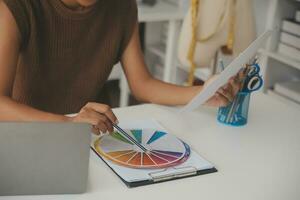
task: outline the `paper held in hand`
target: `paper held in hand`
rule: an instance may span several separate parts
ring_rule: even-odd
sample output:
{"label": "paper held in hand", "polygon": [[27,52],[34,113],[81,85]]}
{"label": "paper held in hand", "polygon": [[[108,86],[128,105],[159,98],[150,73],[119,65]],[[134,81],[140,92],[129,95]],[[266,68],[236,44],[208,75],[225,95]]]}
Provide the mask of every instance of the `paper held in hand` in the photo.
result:
{"label": "paper held in hand", "polygon": [[195,109],[206,102],[208,100],[216,93],[218,89],[225,85],[229,80],[229,79],[237,74],[250,60],[254,58],[256,54],[259,49],[265,42],[273,32],[272,30],[268,30],[261,35],[244,51],[226,67],[227,68],[223,71],[217,76],[215,80],[214,80],[197,95],[185,106],[179,111],[182,112],[186,112],[191,111]]}

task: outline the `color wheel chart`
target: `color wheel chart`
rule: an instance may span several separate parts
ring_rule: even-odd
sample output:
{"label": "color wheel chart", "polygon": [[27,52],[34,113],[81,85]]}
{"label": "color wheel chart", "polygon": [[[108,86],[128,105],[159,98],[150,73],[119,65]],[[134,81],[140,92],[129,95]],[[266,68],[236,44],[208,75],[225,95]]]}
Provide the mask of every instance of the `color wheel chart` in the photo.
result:
{"label": "color wheel chart", "polygon": [[163,131],[159,131],[151,129],[145,129],[141,130],[125,130],[128,134],[134,138],[137,142],[144,146],[148,150],[144,152],[130,141],[123,136],[119,132],[115,132],[109,135],[105,135],[97,139],[94,143],[94,147],[98,154],[111,161],[119,165],[120,165],[132,168],[147,168],[151,169],[160,168],[164,168],[178,165],[186,161],[190,155],[190,147],[176,137]]}

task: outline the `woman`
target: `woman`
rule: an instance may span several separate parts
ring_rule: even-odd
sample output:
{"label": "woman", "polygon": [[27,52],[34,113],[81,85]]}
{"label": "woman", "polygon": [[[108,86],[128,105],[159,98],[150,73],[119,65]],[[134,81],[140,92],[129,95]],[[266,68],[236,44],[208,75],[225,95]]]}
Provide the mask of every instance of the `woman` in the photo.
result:
{"label": "woman", "polygon": [[[114,64],[121,61],[133,95],[139,100],[153,103],[169,105],[184,105],[202,90],[203,86],[182,87],[162,82],[153,78],[147,70],[140,47],[137,20],[137,8],[134,0],[5,0],[0,0],[0,120],[27,121],[83,122],[93,124],[93,131],[97,134],[108,131],[113,132],[112,123],[118,123],[117,119],[108,105],[94,102],[100,102],[101,90],[109,75]],[[212,106],[223,106],[232,100],[239,87],[233,79],[226,86],[218,91],[206,104]],[[67,117],[62,114],[80,112],[76,117]]]}

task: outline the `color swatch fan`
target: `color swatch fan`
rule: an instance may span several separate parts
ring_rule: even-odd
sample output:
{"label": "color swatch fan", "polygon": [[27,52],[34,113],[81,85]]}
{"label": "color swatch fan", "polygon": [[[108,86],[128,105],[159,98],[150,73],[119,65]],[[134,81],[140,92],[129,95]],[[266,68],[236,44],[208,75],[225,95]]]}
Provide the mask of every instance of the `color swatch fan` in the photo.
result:
{"label": "color swatch fan", "polygon": [[113,132],[115,133],[109,135],[105,135],[101,137],[94,142],[94,147],[97,152],[102,156],[107,159],[119,165],[134,168],[164,168],[178,165],[186,161],[190,154],[190,147],[185,143],[180,140],[176,137],[172,135],[165,132],[149,129],[144,129],[142,130],[126,130],[126,132],[135,139],[135,141],[142,145],[148,151],[142,151],[140,148],[118,132]]}

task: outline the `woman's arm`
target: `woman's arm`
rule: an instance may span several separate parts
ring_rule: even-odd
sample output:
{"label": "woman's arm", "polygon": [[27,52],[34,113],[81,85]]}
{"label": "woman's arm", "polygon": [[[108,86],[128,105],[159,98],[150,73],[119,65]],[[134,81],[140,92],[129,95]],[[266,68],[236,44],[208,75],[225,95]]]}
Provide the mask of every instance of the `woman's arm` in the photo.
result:
{"label": "woman's arm", "polygon": [[12,99],[12,93],[14,81],[20,48],[21,36],[15,20],[13,16],[5,4],[0,0],[0,121],[48,121],[63,122],[67,121],[88,123],[93,125],[93,132],[99,135],[99,131],[105,132],[108,131],[113,131],[112,122],[117,124],[117,119],[108,105],[93,103],[87,103],[87,105],[83,107],[77,116],[73,117],[67,117],[63,115],[59,115],[38,110],[26,105],[17,102]]}
{"label": "woman's arm", "polygon": [[[189,87],[177,86],[173,84],[166,83],[159,80],[153,78],[147,69],[143,56],[139,41],[138,25],[137,25],[130,41],[122,57],[122,64],[131,89],[134,96],[139,100],[153,103],[169,105],[182,105],[186,104],[197,94],[203,89],[203,86],[195,86]],[[229,84],[219,90],[214,97],[211,98],[207,103],[208,105],[215,106],[222,106],[228,104],[233,98],[238,90],[238,86],[234,83],[233,78]]]}
{"label": "woman's arm", "polygon": [[16,22],[13,17],[11,13],[4,3],[0,0],[0,120],[13,120],[32,121],[36,120],[45,121],[63,121],[67,119],[64,116],[56,115],[50,113],[42,112],[25,105],[17,103],[11,99],[14,80],[18,59],[21,38]]}

